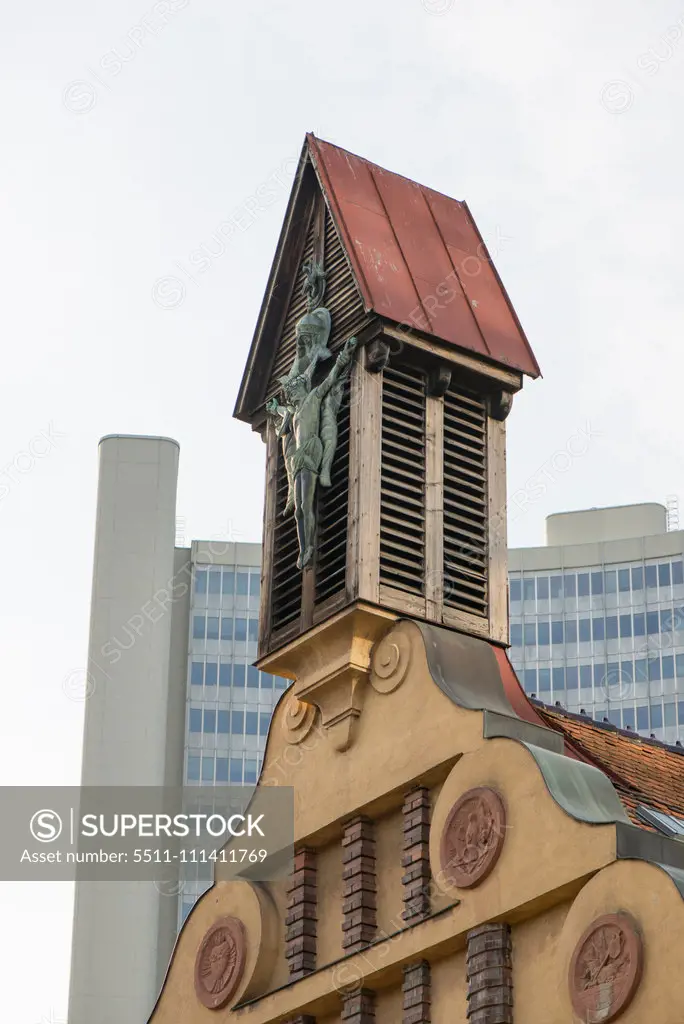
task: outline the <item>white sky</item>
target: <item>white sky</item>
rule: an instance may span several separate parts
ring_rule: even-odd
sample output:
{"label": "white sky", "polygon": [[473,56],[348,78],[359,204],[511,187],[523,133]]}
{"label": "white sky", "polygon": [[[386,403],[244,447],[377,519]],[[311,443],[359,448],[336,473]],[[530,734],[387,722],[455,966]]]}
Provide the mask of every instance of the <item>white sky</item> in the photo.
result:
{"label": "white sky", "polygon": [[[288,189],[245,231],[238,230],[194,284],[179,270],[222,223],[280,168],[292,169],[307,130],[459,199],[468,200],[545,374],[515,400],[509,423],[509,489],[519,495],[509,537],[514,545],[543,543],[544,516],[565,509],[683,496],[681,451],[682,331],[681,241],[683,230],[681,115],[684,97],[684,0],[579,0],[564,6],[541,0],[350,0],[334,6],[309,0],[233,5],[217,0],[167,0],[166,24],[152,1],[120,0],[116,3],[5,4],[0,52],[2,84],[0,187],[2,218],[0,328],[4,352],[0,444],[0,482],[5,586],[0,589],[4,710],[0,723],[0,782],[7,785],[78,783],[83,705],[65,694],[65,681],[85,663],[91,576],[98,438],[109,431],[170,435],[182,444],[178,512],[189,538],[233,534],[234,539],[259,540],[263,468],[262,442],[230,417],[285,207]],[[66,1018],[72,892],[69,885],[0,886],[3,916],[0,950],[6,980],[0,995],[0,1017],[15,1024],[57,1024]],[[152,300],[155,282],[172,274],[187,283],[183,303],[166,310]],[[61,435],[47,455],[32,459],[19,453],[47,449],[37,436],[50,428]],[[531,502],[521,495],[544,466],[544,493]],[[169,284],[157,285],[158,300],[169,303]],[[591,432],[591,442],[570,441],[582,428]]]}

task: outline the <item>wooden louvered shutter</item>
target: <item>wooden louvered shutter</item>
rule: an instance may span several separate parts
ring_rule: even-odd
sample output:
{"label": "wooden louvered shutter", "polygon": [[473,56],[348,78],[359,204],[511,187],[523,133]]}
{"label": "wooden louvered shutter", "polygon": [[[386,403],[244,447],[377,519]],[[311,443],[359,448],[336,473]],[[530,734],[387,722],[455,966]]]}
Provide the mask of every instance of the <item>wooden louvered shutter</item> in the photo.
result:
{"label": "wooden louvered shutter", "polygon": [[338,419],[338,441],[331,473],[331,487],[324,489],[319,487],[318,504],[317,548],[315,567],[315,603],[317,607],[336,594],[346,592],[346,571],[348,536],[350,428],[349,383],[347,379]]}
{"label": "wooden louvered shutter", "polygon": [[425,579],[425,488],[426,470],[425,423],[426,414],[425,374],[417,367],[388,365],[383,371],[382,406],[380,529],[380,584],[412,594],[423,595]]}
{"label": "wooden louvered shutter", "polygon": [[[338,441],[331,472],[331,487],[325,490],[319,487],[318,500],[318,520],[315,568],[315,606],[317,610],[336,595],[346,595],[346,572],[348,537],[350,435],[349,378],[346,378],[342,403],[338,417]],[[330,346],[335,352],[356,331],[362,327],[367,318],[329,210],[325,209],[325,241],[324,245],[326,280],[326,304],[330,311],[332,320]],[[329,370],[330,364],[325,363],[325,370]]]}
{"label": "wooden louvered shutter", "polygon": [[[277,457],[275,510],[273,530],[273,574],[270,623],[270,632],[280,640],[311,624],[312,616],[326,611],[338,596],[343,604],[347,590],[346,578],[348,534],[350,430],[349,385],[348,379],[338,418],[338,441],[331,472],[331,488],[317,488],[317,531],[313,584],[303,585],[302,573],[297,568],[298,548],[294,516],[282,519],[287,493],[287,479],[280,445]],[[280,394],[279,378],[289,373],[296,354],[296,325],[307,309],[303,288],[305,280],[304,264],[315,256],[322,260],[327,280],[322,304],[330,310],[332,327],[328,346],[335,354],[351,334],[360,330],[368,318],[331,216],[320,193],[312,202],[298,269],[284,317],[282,331],[269,382],[268,397]],[[332,359],[319,364],[314,380],[317,384],[332,366]]]}
{"label": "wooden louvered shutter", "polygon": [[[316,231],[316,216],[311,213],[305,241],[298,270],[283,323],[281,338],[271,372],[267,395],[271,397],[280,391],[278,379],[289,372],[296,354],[296,325],[307,310],[306,300],[302,291],[305,280],[304,264],[322,249],[323,264],[326,275],[326,286],[323,305],[330,310],[332,325],[329,346],[333,351],[338,350],[348,337],[361,329],[368,320],[363,304],[334,225],[330,211],[325,208],[324,239],[322,248],[317,242]],[[330,364],[322,364],[322,369],[328,369]]]}
{"label": "wooden louvered shutter", "polygon": [[487,410],[483,397],[464,388],[451,385],[444,396],[443,492],[444,496],[443,540],[444,570],[443,600],[446,606],[483,617],[488,617],[487,464]]}
{"label": "wooden louvered shutter", "polygon": [[324,265],[326,275],[326,290],[324,303],[330,311],[332,323],[330,347],[336,351],[350,336],[359,331],[368,319],[358,289],[356,285],[329,210],[325,208]]}
{"label": "wooden louvered shutter", "polygon": [[294,623],[299,624],[302,594],[302,575],[296,564],[299,554],[295,519],[293,514],[284,519],[282,514],[286,506],[288,487],[285,465],[280,442],[278,443],[276,482],[275,520],[273,531],[273,571],[271,593],[271,629],[275,634],[289,626],[294,627]]}
{"label": "wooden louvered shutter", "polygon": [[279,346],[272,367],[267,394],[268,398],[280,393],[279,378],[286,375],[290,370],[296,355],[296,324],[307,311],[307,304],[303,289],[306,278],[304,264],[313,257],[315,244],[315,219],[310,212],[310,219],[303,251],[283,324]]}

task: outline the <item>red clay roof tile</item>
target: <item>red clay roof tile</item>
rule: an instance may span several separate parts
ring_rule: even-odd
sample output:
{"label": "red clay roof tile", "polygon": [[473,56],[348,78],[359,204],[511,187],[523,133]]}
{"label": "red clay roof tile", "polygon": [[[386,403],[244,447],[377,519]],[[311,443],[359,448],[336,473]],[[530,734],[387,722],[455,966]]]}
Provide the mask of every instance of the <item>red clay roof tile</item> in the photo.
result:
{"label": "red clay roof tile", "polygon": [[588,717],[572,714],[558,707],[553,708],[534,702],[533,706],[548,726],[562,733],[570,750],[600,768],[611,778],[634,824],[646,827],[635,814],[637,805],[644,804],[684,820],[684,751],[630,732],[596,722]]}

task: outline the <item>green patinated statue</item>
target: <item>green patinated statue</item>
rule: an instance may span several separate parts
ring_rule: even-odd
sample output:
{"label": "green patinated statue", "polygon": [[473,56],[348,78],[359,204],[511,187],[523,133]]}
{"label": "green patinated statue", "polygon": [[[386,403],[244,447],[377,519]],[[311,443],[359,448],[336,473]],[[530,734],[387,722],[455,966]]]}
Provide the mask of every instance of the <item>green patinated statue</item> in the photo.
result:
{"label": "green patinated statue", "polygon": [[356,338],[350,338],[339,354],[333,367],[321,383],[312,388],[311,370],[288,378],[283,387],[286,405],[281,407],[275,398],[267,404],[267,411],[278,420],[277,435],[282,441],[284,458],[288,480],[288,497],[283,515],[295,514],[300,554],[297,565],[301,569],[310,564],[314,552],[315,524],[314,503],[317,481],[324,487],[330,486],[330,470],[337,440],[336,418],[341,400],[345,376],[350,366],[357,343]]}
{"label": "green patinated statue", "polygon": [[330,359],[332,355],[327,346],[331,328],[330,312],[320,305],[325,290],[325,276],[321,264],[313,260],[305,266],[304,294],[307,298],[307,312],[299,321],[296,328],[297,354],[290,372],[280,379],[284,396],[284,405],[274,398],[266,404],[267,413],[275,420],[277,436],[281,441],[288,482],[288,495],[283,517],[295,513],[300,554],[297,564],[301,570],[311,564],[315,539],[315,498],[317,482],[324,488],[331,485],[331,468],[337,444],[337,419],[344,389],[344,379],[349,370],[357,343],[355,337],[348,340],[327,376],[317,385],[313,387],[313,376],[319,361]]}

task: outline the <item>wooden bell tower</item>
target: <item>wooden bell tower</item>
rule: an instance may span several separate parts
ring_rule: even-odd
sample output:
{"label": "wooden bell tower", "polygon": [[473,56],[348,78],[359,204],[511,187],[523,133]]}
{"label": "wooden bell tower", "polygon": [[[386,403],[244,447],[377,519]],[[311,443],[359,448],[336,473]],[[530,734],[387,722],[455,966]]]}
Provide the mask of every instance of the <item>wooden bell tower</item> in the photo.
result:
{"label": "wooden bell tower", "polygon": [[[524,375],[539,376],[537,363],[466,205],[446,197],[309,135],[306,139],[234,415],[262,433],[267,449],[259,662],[297,676],[288,654],[310,634],[323,643],[322,624],[356,612],[356,623],[407,617],[435,623],[500,644],[508,643],[506,537],[505,420]],[[358,341],[349,369],[342,375],[335,450],[328,487],[318,483],[315,504],[316,529],[313,559],[302,571],[296,567],[299,553],[296,515],[285,514],[289,491],[287,450],[266,410],[269,401],[286,406],[282,381],[304,368],[310,388],[324,377],[351,336]],[[323,270],[325,285],[319,305],[330,314],[324,356],[303,360],[297,356],[303,318],[315,303],[306,293],[312,265]]]}

